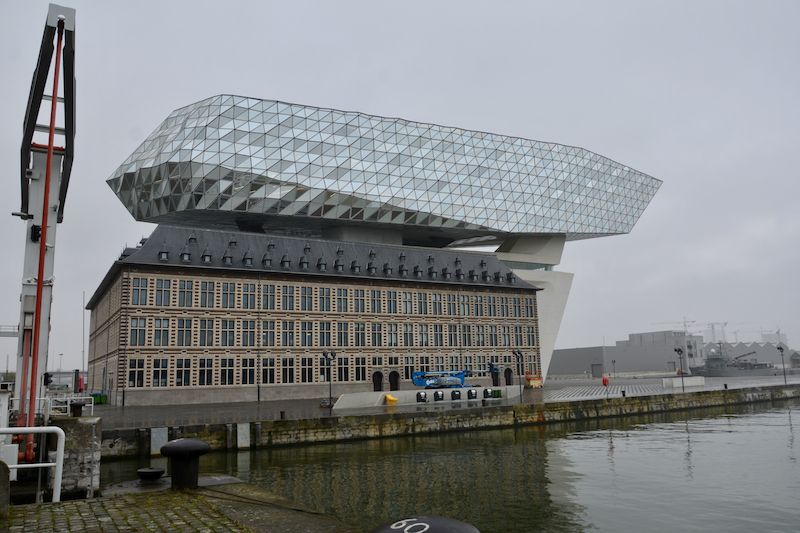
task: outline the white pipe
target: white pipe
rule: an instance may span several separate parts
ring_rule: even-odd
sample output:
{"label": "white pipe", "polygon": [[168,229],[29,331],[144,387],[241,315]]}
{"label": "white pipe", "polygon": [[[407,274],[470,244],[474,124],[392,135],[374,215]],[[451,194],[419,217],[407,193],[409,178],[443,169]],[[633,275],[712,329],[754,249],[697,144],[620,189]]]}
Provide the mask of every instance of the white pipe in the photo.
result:
{"label": "white pipe", "polygon": [[57,435],[57,440],[56,459],[55,463],[31,463],[23,465],[9,465],[9,468],[29,468],[55,466],[53,493],[52,502],[59,502],[60,500],[63,472],[65,437],[65,433],[60,427],[54,426],[48,426],[44,427],[28,427],[0,428],[0,435],[7,434],[15,435],[18,434],[33,434],[52,433]]}

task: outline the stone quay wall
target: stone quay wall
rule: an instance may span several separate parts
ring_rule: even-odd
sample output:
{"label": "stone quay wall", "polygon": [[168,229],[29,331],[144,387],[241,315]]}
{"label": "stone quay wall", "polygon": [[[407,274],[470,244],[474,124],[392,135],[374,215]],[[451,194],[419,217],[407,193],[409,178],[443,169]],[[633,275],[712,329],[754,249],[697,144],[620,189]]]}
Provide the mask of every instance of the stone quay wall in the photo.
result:
{"label": "stone quay wall", "polygon": [[102,434],[102,456],[106,458],[156,454],[164,438],[197,438],[208,442],[213,450],[224,450],[330,442],[469,430],[555,423],[617,417],[635,416],[675,411],[800,398],[800,385],[788,385],[729,390],[708,391],[564,402],[505,405],[496,405],[501,401],[487,400],[477,406],[453,410],[406,413],[402,412],[289,420],[273,420],[249,423],[192,425],[166,428],[147,428],[104,430]]}

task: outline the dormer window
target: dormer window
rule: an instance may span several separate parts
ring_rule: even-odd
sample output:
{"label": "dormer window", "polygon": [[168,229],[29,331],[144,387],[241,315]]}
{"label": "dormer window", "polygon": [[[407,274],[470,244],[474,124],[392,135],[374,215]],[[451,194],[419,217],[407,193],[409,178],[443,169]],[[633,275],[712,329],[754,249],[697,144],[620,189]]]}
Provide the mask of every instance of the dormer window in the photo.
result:
{"label": "dormer window", "polygon": [[311,248],[309,244],[307,242],[304,247],[304,253],[307,255],[311,253]]}
{"label": "dormer window", "polygon": [[326,271],[327,267],[327,263],[323,257],[320,257],[317,262],[317,267],[319,271]]}
{"label": "dormer window", "polygon": [[307,270],[308,268],[309,262],[306,256],[305,255],[300,258],[299,263],[301,269],[303,270]]}
{"label": "dormer window", "polygon": [[356,260],[354,260],[351,264],[351,270],[355,273],[360,273],[361,269],[360,263]]}
{"label": "dormer window", "polygon": [[494,278],[496,282],[501,282],[503,278],[502,273],[503,272],[498,271],[494,273]]}
{"label": "dormer window", "polygon": [[421,278],[423,275],[423,269],[418,265],[414,267],[414,277],[419,278]]}
{"label": "dormer window", "polygon": [[484,270],[481,275],[482,279],[484,282],[488,282],[492,280],[488,271]]}
{"label": "dormer window", "polygon": [[459,257],[456,257],[454,262],[456,267],[461,267],[461,261]]}
{"label": "dormer window", "polygon": [[506,276],[507,281],[512,284],[515,284],[516,282],[516,277],[514,273],[513,272],[509,272]]}
{"label": "dormer window", "polygon": [[471,270],[469,271],[469,275],[470,281],[476,282],[480,278],[475,270]]}
{"label": "dormer window", "polygon": [[486,261],[483,258],[480,262],[480,267],[483,269],[485,269],[487,265]]}
{"label": "dormer window", "polygon": [[196,244],[197,240],[195,235],[194,232],[190,234],[190,235],[187,242],[189,244]]}
{"label": "dormer window", "polygon": [[291,264],[291,262],[288,255],[284,254],[280,262],[282,268],[286,269],[290,268]]}
{"label": "dormer window", "polygon": [[223,264],[229,265],[232,264],[232,256],[230,253],[230,251],[227,251],[225,255],[223,257]]}
{"label": "dormer window", "polygon": [[202,262],[205,264],[210,264],[211,262],[211,255],[208,249],[209,248],[206,248],[203,253],[201,257]]}
{"label": "dormer window", "polygon": [[344,265],[343,261],[339,258],[338,257],[335,261],[334,266],[334,270],[339,273],[343,272]]}
{"label": "dormer window", "polygon": [[462,269],[461,268],[457,268],[455,273],[456,279],[459,281],[464,281],[465,277],[465,275]]}
{"label": "dormer window", "polygon": [[168,259],[168,254],[166,242],[162,245],[162,246],[158,254],[158,257],[160,261],[167,261]]}
{"label": "dormer window", "polygon": [[275,246],[273,241],[271,240],[270,240],[267,246],[267,249],[271,251],[272,250],[274,250]]}
{"label": "dormer window", "polygon": [[374,260],[376,256],[376,254],[374,250],[372,249],[370,249],[369,254],[369,258],[372,260]]}
{"label": "dormer window", "polygon": [[252,256],[249,250],[248,250],[243,257],[243,262],[245,266],[252,266],[253,262]]}
{"label": "dormer window", "polygon": [[377,273],[377,268],[374,262],[370,261],[368,264],[367,271],[368,269],[368,273],[373,275]]}
{"label": "dormer window", "polygon": [[429,255],[427,259],[428,263],[432,265],[434,264],[435,260],[434,256],[433,255]]}
{"label": "dormer window", "polygon": [[401,252],[399,256],[399,259],[401,263],[404,263],[406,260],[406,256],[404,252]]}
{"label": "dormer window", "polygon": [[429,277],[433,279],[437,278],[438,273],[437,272],[434,266],[430,266],[428,269],[428,273]]}
{"label": "dormer window", "polygon": [[443,279],[448,280],[450,280],[452,276],[452,274],[448,268],[446,267],[442,269],[442,275]]}
{"label": "dormer window", "polygon": [[183,252],[181,255],[181,261],[185,263],[189,263],[190,261],[190,253],[186,252]]}
{"label": "dormer window", "polygon": [[237,244],[235,237],[231,237],[230,241],[229,242],[229,248],[235,248]]}
{"label": "dormer window", "polygon": [[385,263],[383,267],[383,271],[385,275],[392,275],[393,271],[393,269],[390,265],[389,263]]}
{"label": "dormer window", "polygon": [[408,269],[405,264],[406,263],[401,263],[399,266],[399,273],[402,277],[406,277],[408,274]]}
{"label": "dormer window", "polygon": [[344,252],[340,245],[339,247],[337,247],[336,253],[338,257],[342,257],[344,253]]}
{"label": "dormer window", "polygon": [[271,267],[272,265],[272,260],[269,254],[265,254],[262,258],[262,263],[264,267]]}

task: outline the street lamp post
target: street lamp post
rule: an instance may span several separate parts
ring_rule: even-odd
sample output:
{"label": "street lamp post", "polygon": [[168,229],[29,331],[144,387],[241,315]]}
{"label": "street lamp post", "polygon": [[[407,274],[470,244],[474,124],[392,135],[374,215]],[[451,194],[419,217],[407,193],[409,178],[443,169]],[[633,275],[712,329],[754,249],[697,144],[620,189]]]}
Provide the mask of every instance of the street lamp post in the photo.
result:
{"label": "street lamp post", "polygon": [[680,348],[675,348],[674,351],[678,354],[680,370],[681,377],[682,383],[682,391],[685,392],[684,375],[682,364],[682,358],[683,350]]}
{"label": "street lamp post", "polygon": [[327,350],[323,350],[322,354],[326,362],[328,368],[327,377],[329,384],[329,414],[332,414],[332,373],[331,362],[335,359],[336,355],[335,351],[328,352]]}
{"label": "street lamp post", "polygon": [[615,366],[615,360],[612,360],[612,369],[614,377],[616,377]]}
{"label": "street lamp post", "polygon": [[523,362],[524,358],[522,352],[519,350],[513,350],[512,353],[516,356],[518,373],[518,379],[520,391],[520,403],[522,403],[523,396],[522,381],[522,376]]}
{"label": "street lamp post", "polygon": [[787,384],[787,381],[785,368],[784,351],[783,347],[779,346],[776,347],[779,351],[781,355],[782,361],[783,372],[785,384]]}

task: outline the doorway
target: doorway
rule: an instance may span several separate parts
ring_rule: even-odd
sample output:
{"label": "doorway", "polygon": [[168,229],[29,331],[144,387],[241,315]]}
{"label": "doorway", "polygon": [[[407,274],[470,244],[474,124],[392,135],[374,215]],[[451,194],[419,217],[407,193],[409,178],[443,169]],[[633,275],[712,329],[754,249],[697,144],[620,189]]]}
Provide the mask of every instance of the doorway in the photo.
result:
{"label": "doorway", "polygon": [[380,372],[375,372],[372,377],[373,387],[373,391],[383,391],[383,374]]}
{"label": "doorway", "polygon": [[392,371],[389,375],[390,392],[391,391],[399,390],[399,373],[395,371]]}

